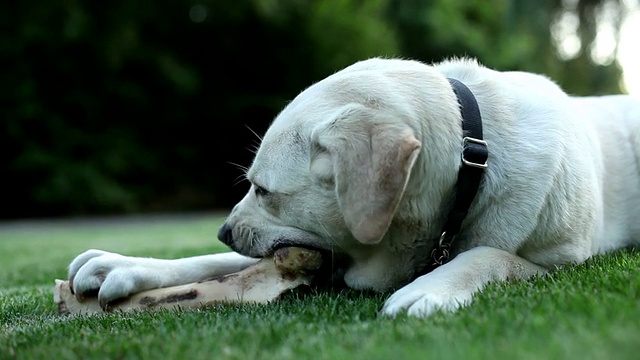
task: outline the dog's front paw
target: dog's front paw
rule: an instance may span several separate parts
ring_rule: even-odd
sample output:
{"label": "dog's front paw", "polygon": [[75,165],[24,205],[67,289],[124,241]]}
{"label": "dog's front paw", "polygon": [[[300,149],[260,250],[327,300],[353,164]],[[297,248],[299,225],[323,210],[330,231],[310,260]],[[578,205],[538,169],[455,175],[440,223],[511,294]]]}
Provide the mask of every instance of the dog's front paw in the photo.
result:
{"label": "dog's front paw", "polygon": [[154,284],[149,284],[153,277],[148,274],[149,270],[147,266],[141,266],[146,259],[125,256],[99,250],[88,250],[75,258],[69,266],[69,280],[70,286],[76,297],[80,302],[85,297],[97,294],[99,302],[104,309],[110,301],[126,297],[135,293],[154,287]]}
{"label": "dog's front paw", "polygon": [[399,314],[406,312],[409,316],[426,317],[438,311],[453,311],[463,306],[470,304],[472,300],[474,289],[462,289],[458,286],[452,286],[445,281],[439,281],[434,276],[426,275],[419,278],[397,291],[386,301],[382,311],[383,315],[389,315],[394,317]]}

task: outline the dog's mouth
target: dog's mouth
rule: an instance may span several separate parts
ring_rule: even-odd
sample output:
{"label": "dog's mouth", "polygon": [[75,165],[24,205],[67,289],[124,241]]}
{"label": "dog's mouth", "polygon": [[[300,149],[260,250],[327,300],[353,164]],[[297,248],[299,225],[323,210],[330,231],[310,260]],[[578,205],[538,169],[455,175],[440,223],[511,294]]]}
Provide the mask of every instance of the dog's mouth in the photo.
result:
{"label": "dog's mouth", "polygon": [[298,247],[316,251],[327,251],[317,246],[314,246],[300,242],[297,242],[293,240],[287,240],[277,240],[272,247],[273,252],[274,252],[279,249],[286,247]]}
{"label": "dog's mouth", "polygon": [[343,249],[333,246],[325,246],[322,244],[318,244],[314,243],[312,244],[308,241],[285,238],[275,240],[271,248],[271,249],[267,255],[271,255],[277,250],[284,247],[298,247],[320,252],[324,259],[341,258],[345,258],[347,256]]}
{"label": "dog's mouth", "polygon": [[291,240],[279,240],[276,241],[268,255],[270,256],[278,250],[285,247],[296,247],[303,248],[314,251],[320,252],[323,259],[323,262],[332,257],[333,250],[298,242]]}
{"label": "dog's mouth", "polygon": [[321,286],[337,287],[344,286],[342,278],[345,270],[349,265],[351,261],[347,255],[336,249],[325,248],[304,243],[302,243],[287,239],[287,240],[277,240],[269,254],[273,254],[276,250],[286,247],[298,247],[320,252],[322,259],[322,266],[314,277],[314,285]]}

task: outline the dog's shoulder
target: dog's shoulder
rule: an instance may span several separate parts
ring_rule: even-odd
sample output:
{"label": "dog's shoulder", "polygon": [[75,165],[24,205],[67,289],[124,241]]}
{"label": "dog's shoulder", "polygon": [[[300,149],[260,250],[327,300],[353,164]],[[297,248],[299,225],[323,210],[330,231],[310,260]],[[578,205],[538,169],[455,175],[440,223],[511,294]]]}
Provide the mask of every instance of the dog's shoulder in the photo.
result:
{"label": "dog's shoulder", "polygon": [[475,83],[477,84],[490,82],[495,85],[508,89],[508,91],[523,89],[528,93],[533,93],[543,97],[552,96],[556,97],[559,96],[563,97],[567,94],[558,84],[546,75],[531,72],[519,71],[502,71],[489,68],[482,64],[476,58],[462,57],[448,59],[434,65],[444,76],[455,78],[466,83]]}

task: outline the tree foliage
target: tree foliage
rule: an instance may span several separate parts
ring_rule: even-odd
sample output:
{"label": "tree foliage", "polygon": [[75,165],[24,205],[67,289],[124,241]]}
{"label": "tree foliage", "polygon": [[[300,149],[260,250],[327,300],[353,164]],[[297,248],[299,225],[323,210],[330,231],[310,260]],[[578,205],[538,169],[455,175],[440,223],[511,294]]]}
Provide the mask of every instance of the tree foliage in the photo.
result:
{"label": "tree foliage", "polygon": [[[569,58],[560,57],[552,25],[567,11],[579,17],[577,35],[587,46],[597,38],[598,19],[605,9],[616,16],[623,12],[619,1],[501,0],[246,0],[231,2],[218,0],[157,2],[145,0],[100,2],[27,0],[0,4],[3,85],[0,89],[3,129],[0,139],[4,150],[0,155],[5,171],[1,217],[40,216],[199,209],[231,206],[246,190],[246,184],[232,185],[242,172],[230,163],[249,165],[256,139],[251,130],[261,135],[281,108],[304,88],[352,62],[372,56],[401,56],[430,62],[453,56],[470,55],[491,67],[545,72],[574,94],[618,92],[619,71],[615,62],[597,64],[586,49]],[[613,16],[615,30],[619,28],[619,17]]]}

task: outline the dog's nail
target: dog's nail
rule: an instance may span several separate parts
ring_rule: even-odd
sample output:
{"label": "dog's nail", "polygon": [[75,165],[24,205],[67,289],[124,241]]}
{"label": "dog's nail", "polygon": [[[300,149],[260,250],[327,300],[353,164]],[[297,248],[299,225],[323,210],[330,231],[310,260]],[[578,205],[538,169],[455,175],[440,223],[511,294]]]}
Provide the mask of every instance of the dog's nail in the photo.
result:
{"label": "dog's nail", "polygon": [[100,299],[99,302],[99,304],[103,311],[108,312],[112,311],[111,310],[109,302],[103,299]]}

